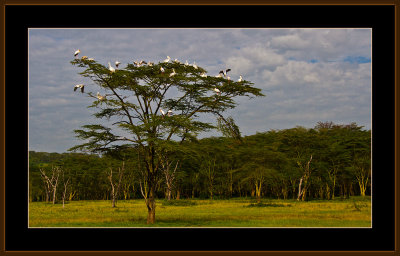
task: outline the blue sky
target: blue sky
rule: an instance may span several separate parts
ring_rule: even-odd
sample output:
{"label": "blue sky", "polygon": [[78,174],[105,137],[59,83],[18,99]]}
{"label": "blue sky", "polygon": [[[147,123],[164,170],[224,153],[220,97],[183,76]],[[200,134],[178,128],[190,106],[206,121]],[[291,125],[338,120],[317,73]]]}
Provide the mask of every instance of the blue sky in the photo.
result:
{"label": "blue sky", "polygon": [[[81,49],[81,56],[86,55],[94,58],[101,63],[120,61],[123,66],[136,60],[161,61],[168,55],[181,61],[189,60],[206,69],[210,75],[217,74],[220,69],[231,68],[230,76],[236,80],[241,75],[263,91],[266,97],[252,99],[238,98],[239,106],[224,115],[233,117],[239,126],[243,135],[248,135],[273,129],[287,129],[298,125],[313,128],[318,121],[331,121],[342,124],[353,122],[363,126],[367,129],[371,129],[371,29],[366,29],[29,29],[29,150],[52,152],[65,152],[71,147],[81,142],[74,137],[73,130],[78,129],[85,124],[99,122],[92,116],[93,110],[86,107],[91,104],[91,99],[73,91],[74,85],[80,83],[87,84],[87,90],[94,92],[100,91],[92,82],[85,79],[78,74],[82,69],[70,65],[75,49]],[[200,136],[219,136],[219,132],[213,131]],[[215,124],[215,118],[207,120]]]}

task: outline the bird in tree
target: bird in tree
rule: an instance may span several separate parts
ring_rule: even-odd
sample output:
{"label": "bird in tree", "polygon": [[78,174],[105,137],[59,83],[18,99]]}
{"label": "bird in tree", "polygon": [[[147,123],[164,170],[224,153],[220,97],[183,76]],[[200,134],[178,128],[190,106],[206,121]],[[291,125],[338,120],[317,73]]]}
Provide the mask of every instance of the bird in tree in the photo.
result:
{"label": "bird in tree", "polygon": [[160,111],[163,116],[165,116],[165,112],[160,108]]}
{"label": "bird in tree", "polygon": [[78,84],[74,86],[74,91],[75,91],[79,88],[80,88],[82,93],[84,93],[84,84]]}
{"label": "bird in tree", "polygon": [[238,81],[238,82],[242,82],[243,80],[242,76],[240,74]]}
{"label": "bird in tree", "polygon": [[115,72],[115,68],[111,66],[110,62],[108,62],[109,71],[112,73],[114,73]]}
{"label": "bird in tree", "polygon": [[207,77],[206,73],[204,71],[203,74],[202,72],[200,76],[204,78],[205,77]]}
{"label": "bird in tree", "polygon": [[166,56],[168,57],[164,60],[164,63],[168,63],[170,60],[171,59],[170,56]]}
{"label": "bird in tree", "polygon": [[176,75],[176,73],[174,69],[173,70],[172,74],[171,72],[169,76],[171,77],[175,75]]}
{"label": "bird in tree", "polygon": [[101,93],[97,92],[96,96],[98,100],[102,101],[105,100],[105,96],[100,95],[100,94]]}
{"label": "bird in tree", "polygon": [[118,68],[121,63],[118,61],[116,61],[115,64],[116,68]]}
{"label": "bird in tree", "polygon": [[[238,103],[236,99],[242,97],[264,96],[259,88],[249,81],[244,81],[240,83],[208,76],[201,78],[201,73],[207,73],[206,69],[196,65],[192,66],[174,62],[166,64],[163,60],[151,66],[138,66],[134,63],[127,63],[126,67],[110,76],[108,67],[96,61],[75,59],[70,62],[80,68],[79,74],[89,80],[106,92],[104,96],[97,93],[96,100],[89,106],[97,111],[93,114],[99,122],[85,125],[75,131],[76,136],[84,142],[69,149],[72,151],[80,151],[103,154],[110,153],[117,153],[123,150],[134,150],[136,157],[141,159],[139,182],[141,190],[147,209],[147,224],[155,224],[156,193],[164,159],[175,146],[190,140],[196,140],[199,134],[216,128],[215,124],[205,120],[210,120],[207,116],[219,117],[228,110],[236,107]],[[160,71],[165,72],[166,65],[176,74],[173,79],[160,75]],[[213,89],[219,96],[217,101],[214,95],[209,93]],[[169,109],[166,114],[163,109]]]}
{"label": "bird in tree", "polygon": [[198,67],[194,61],[193,66],[195,69],[198,69]]}
{"label": "bird in tree", "polygon": [[218,73],[224,76],[226,78],[227,78],[227,74],[230,70],[231,72],[231,69],[225,69],[227,70],[222,70]]}

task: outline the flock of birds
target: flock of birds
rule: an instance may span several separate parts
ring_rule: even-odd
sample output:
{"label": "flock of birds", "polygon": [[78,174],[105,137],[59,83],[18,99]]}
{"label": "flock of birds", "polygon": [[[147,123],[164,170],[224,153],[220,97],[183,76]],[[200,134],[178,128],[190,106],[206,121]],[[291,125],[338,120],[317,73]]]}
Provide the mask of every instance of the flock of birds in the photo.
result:
{"label": "flock of birds", "polygon": [[[228,80],[229,82],[230,78],[227,73],[232,70],[228,68],[229,69],[223,70],[222,70],[214,77],[219,78],[224,78]],[[143,60],[139,61],[141,62],[135,61],[132,63],[138,67],[139,67],[143,65],[153,66],[155,64],[152,62],[147,62]],[[110,62],[108,62],[108,68],[111,73],[114,73],[118,68],[121,63],[122,62],[116,61],[115,64],[116,68],[112,67]],[[79,87],[81,91],[83,94],[84,92],[84,84],[79,84],[75,85],[74,90],[75,92]],[[187,61],[183,64],[186,66],[191,66],[195,68],[195,69],[199,69],[195,62],[191,64],[186,60]],[[160,111],[164,117],[165,115],[170,116],[171,116],[173,111],[169,110],[168,110],[166,114],[161,108]],[[99,91],[98,93],[97,91],[96,98],[101,101],[105,100],[105,96],[100,95]],[[221,92],[218,88],[214,88],[213,91],[218,95],[222,94],[221,93]],[[166,56],[168,57],[162,62],[166,63],[169,63],[171,60],[170,56]],[[172,69],[172,71],[169,75],[169,77],[172,77],[176,75],[176,73],[174,69]],[[81,51],[79,49],[74,52],[74,57],[77,57]],[[89,58],[86,56],[84,56],[80,59],[86,59],[91,61],[95,60],[93,58]],[[206,78],[207,74],[204,72],[200,74],[201,77]],[[238,80],[236,81],[241,82],[243,81],[243,80],[242,76],[240,75]],[[161,73],[165,73],[165,70],[162,66],[160,69]],[[174,62],[179,64],[181,63],[179,60],[175,59]]]}

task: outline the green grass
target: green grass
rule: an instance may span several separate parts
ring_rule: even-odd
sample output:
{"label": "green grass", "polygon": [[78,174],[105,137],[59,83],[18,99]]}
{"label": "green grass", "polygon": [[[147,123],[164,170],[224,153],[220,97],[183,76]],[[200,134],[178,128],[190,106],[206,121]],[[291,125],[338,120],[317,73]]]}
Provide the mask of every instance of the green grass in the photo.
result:
{"label": "green grass", "polygon": [[165,200],[157,200],[156,221],[155,225],[146,225],[147,209],[143,200],[118,200],[116,208],[111,208],[111,201],[72,201],[67,203],[63,209],[61,204],[53,204],[41,202],[34,202],[29,204],[29,227],[36,227],[371,227],[371,197],[351,197],[350,199],[329,201],[321,200],[315,200],[307,202],[299,202],[295,200],[288,200],[266,199],[258,203],[253,199],[207,200],[173,200],[169,202]]}

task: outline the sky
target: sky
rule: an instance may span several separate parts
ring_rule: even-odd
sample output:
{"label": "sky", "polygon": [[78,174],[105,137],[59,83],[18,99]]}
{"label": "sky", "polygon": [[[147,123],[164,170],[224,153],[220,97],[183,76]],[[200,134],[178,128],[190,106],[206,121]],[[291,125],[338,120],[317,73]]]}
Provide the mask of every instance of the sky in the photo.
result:
{"label": "sky", "polygon": [[[76,50],[81,49],[80,56],[92,57],[102,64],[121,62],[121,67],[136,60],[143,60],[155,62],[163,61],[167,55],[182,62],[195,63],[208,71],[208,75],[217,75],[220,70],[230,68],[229,76],[236,81],[241,74],[244,79],[252,82],[266,96],[250,99],[243,97],[237,98],[238,106],[232,110],[226,112],[223,116],[232,116],[239,127],[243,136],[274,130],[288,129],[298,126],[313,128],[320,121],[330,121],[340,124],[355,122],[366,129],[371,129],[371,29],[240,29],[29,29],[29,150],[44,152],[55,152],[62,153],[83,142],[75,138],[74,130],[80,129],[82,125],[97,123],[101,121],[93,117],[94,109],[87,108],[93,100],[84,94],[73,91],[74,85],[82,83],[86,85],[85,90],[94,92],[101,91],[93,82],[79,75],[83,69],[70,64]],[[199,134],[199,138],[222,135],[217,131]],[[216,118],[205,119],[215,124]]]}

